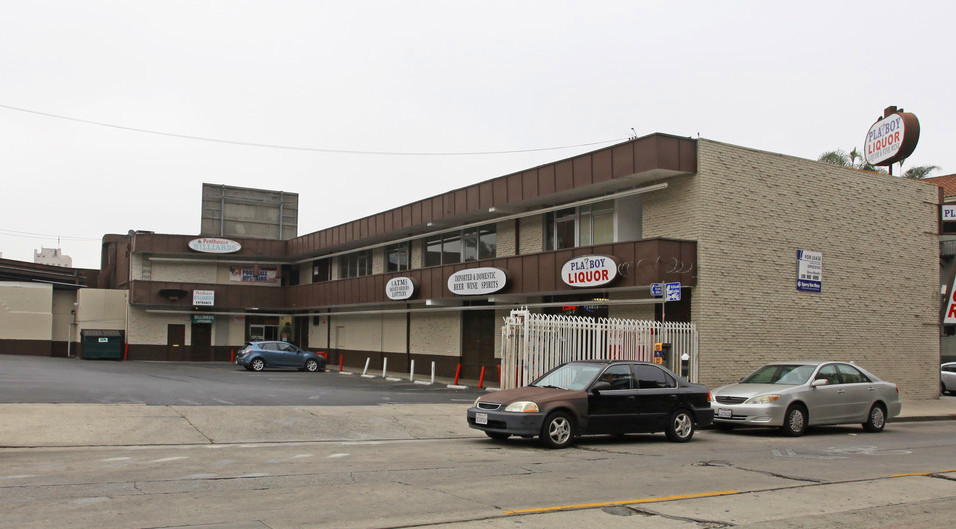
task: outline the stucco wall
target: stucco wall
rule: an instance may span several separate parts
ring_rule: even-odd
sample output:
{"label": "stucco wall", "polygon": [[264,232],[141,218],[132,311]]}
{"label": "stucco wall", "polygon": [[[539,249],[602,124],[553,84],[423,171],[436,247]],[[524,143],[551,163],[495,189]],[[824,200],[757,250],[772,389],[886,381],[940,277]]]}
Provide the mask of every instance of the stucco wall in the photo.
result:
{"label": "stucco wall", "polygon": [[[904,397],[934,398],[937,393],[936,365],[939,357],[938,321],[939,303],[936,187],[925,183],[702,140],[699,144],[699,173],[652,195],[659,200],[645,212],[645,234],[697,239],[699,273],[691,307],[700,332],[700,381],[712,386],[733,381],[765,362],[777,360],[834,359],[856,362],[881,377],[898,383]],[[822,293],[796,291],[796,252],[800,249],[823,252]]]}
{"label": "stucco wall", "polygon": [[0,282],[0,337],[12,340],[52,340],[53,306],[53,292],[52,285],[48,284],[19,282]]}
{"label": "stucco wall", "polygon": [[[405,352],[406,323],[404,314],[363,315],[338,316],[333,314],[330,319],[332,328],[331,333],[331,340],[338,348],[356,350],[380,352]],[[324,335],[318,339],[323,342]],[[314,345],[319,348],[323,345]],[[316,342],[310,339],[310,343]]]}
{"label": "stucco wall", "polygon": [[431,354],[441,356],[461,356],[461,312],[439,312],[437,313],[411,313],[411,327],[410,352],[414,354]]}

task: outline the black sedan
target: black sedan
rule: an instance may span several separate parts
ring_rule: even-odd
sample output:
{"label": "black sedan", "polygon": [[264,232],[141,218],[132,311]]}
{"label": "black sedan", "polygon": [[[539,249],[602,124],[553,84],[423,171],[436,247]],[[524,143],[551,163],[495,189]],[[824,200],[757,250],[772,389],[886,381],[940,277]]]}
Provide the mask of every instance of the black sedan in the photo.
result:
{"label": "black sedan", "polygon": [[261,371],[266,368],[293,368],[309,372],[324,371],[326,366],[326,358],[316,353],[302,349],[291,343],[279,341],[260,341],[249,343],[238,352],[235,359],[235,363],[242,366],[251,371]]}
{"label": "black sedan", "polygon": [[467,412],[468,426],[484,431],[491,439],[502,440],[514,435],[538,438],[544,445],[553,448],[563,448],[571,444],[577,436],[587,434],[653,433],[663,431],[671,442],[687,442],[693,437],[695,425],[706,426],[712,423],[714,413],[710,406],[710,393],[705,386],[689,382],[659,365],[643,362],[594,360],[570,362],[555,368],[525,387],[491,393],[478,398]]}

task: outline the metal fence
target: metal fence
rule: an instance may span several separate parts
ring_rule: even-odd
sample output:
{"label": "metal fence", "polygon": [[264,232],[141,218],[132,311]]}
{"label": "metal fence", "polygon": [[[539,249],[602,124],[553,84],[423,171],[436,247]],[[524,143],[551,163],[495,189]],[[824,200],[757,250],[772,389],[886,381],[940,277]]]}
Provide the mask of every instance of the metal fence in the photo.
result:
{"label": "metal fence", "polygon": [[697,381],[698,334],[694,323],[679,323],[537,314],[524,310],[515,310],[510,314],[501,330],[501,390],[525,386],[552,368],[568,361],[594,359],[620,359],[654,362],[654,343],[671,343],[670,353],[663,357],[663,365],[693,381]]}

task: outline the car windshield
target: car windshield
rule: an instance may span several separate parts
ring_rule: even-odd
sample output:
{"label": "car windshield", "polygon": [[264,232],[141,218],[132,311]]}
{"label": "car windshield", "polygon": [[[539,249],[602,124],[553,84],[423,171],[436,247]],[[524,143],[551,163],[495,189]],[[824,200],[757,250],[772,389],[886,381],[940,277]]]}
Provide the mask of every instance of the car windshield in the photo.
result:
{"label": "car windshield", "polygon": [[807,382],[815,369],[815,365],[785,365],[775,364],[762,367],[742,380],[741,383],[764,384],[799,385]]}
{"label": "car windshield", "polygon": [[539,387],[554,387],[571,390],[583,390],[587,388],[601,370],[603,366],[595,364],[565,364],[534,381],[531,385]]}

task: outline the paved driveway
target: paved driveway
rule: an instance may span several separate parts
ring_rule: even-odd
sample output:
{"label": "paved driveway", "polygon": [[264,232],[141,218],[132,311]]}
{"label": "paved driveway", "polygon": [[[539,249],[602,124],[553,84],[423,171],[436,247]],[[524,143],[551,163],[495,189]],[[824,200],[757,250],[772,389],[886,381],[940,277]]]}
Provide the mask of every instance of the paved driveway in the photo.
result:
{"label": "paved driveway", "polygon": [[474,388],[465,390],[448,389],[445,384],[424,385],[407,382],[389,382],[379,377],[374,379],[339,374],[337,370],[315,373],[292,371],[268,371],[254,373],[229,363],[148,362],[125,362],[8,355],[0,355],[0,403],[133,403],[153,405],[244,406],[349,406],[391,403],[469,403],[484,392]]}

